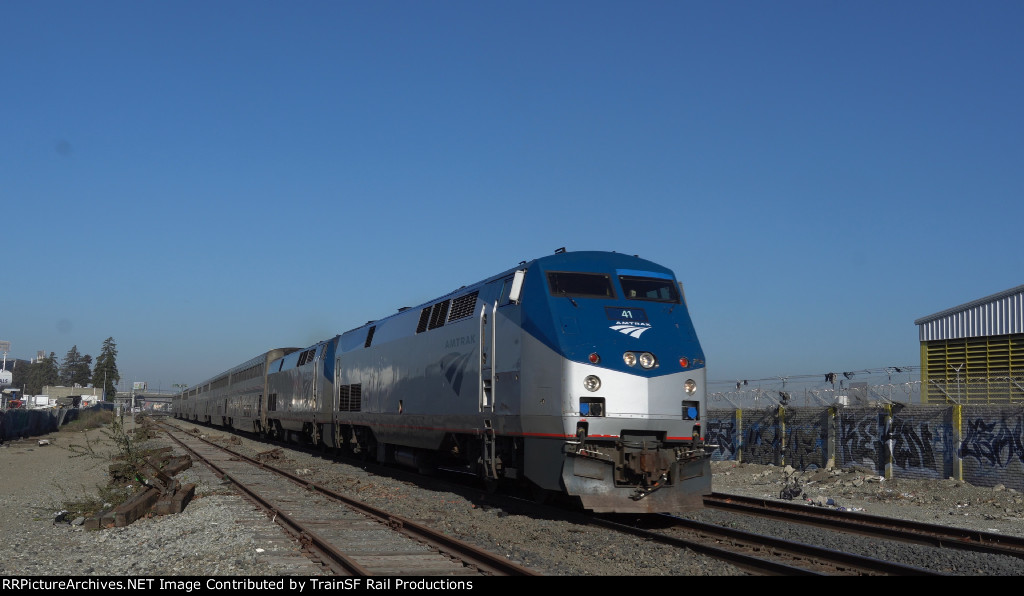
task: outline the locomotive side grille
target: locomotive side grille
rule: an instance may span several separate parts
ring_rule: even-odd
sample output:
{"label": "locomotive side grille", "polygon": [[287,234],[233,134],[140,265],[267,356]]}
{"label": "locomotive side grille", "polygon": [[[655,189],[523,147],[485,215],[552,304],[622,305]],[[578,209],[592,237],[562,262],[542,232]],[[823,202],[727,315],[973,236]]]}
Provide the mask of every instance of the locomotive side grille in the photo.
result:
{"label": "locomotive side grille", "polygon": [[338,406],[339,411],[346,411],[357,412],[361,410],[361,384],[354,384],[350,385],[341,385],[338,389],[339,393]]}
{"label": "locomotive side grille", "polygon": [[430,318],[431,307],[427,307],[422,309],[418,324],[417,326],[416,333],[421,333],[427,330]]}
{"label": "locomotive side grille", "polygon": [[350,397],[350,411],[361,411],[361,384],[353,384]]}
{"label": "locomotive side grille", "polygon": [[451,310],[448,317],[449,322],[468,317],[473,314],[478,295],[478,292],[473,292],[462,296],[453,300],[451,306]]}
{"label": "locomotive side grille", "polygon": [[438,327],[443,326],[446,320],[450,303],[450,300],[446,300],[434,305],[431,315],[429,329],[434,329]]}
{"label": "locomotive side grille", "polygon": [[315,359],[317,348],[312,348],[301,353],[298,360],[297,366],[302,366],[311,362]]}
{"label": "locomotive side grille", "polygon": [[426,307],[421,310],[416,333],[420,333],[440,327],[451,321],[462,319],[472,315],[477,301],[478,292],[473,292],[455,299],[438,302],[431,307]]}

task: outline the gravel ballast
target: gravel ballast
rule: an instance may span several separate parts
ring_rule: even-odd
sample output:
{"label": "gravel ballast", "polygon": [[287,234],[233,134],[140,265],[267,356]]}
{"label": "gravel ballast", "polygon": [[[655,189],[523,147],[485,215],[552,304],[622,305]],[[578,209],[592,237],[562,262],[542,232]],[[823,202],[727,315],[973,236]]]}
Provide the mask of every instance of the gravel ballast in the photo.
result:
{"label": "gravel ballast", "polygon": [[[304,558],[268,517],[198,463],[178,477],[197,485],[195,497],[182,513],[141,519],[126,527],[89,531],[69,520],[54,521],[65,502],[96,494],[107,481],[107,457],[113,450],[102,429],[81,433],[62,432],[3,444],[0,449],[0,533],[9,547],[0,562],[0,575],[13,576],[93,575],[190,576],[253,576],[314,575],[324,572]],[[718,576],[743,574],[730,565],[708,557],[565,520],[556,515],[519,514],[513,507],[497,506],[475,491],[442,491],[428,483],[369,473],[359,466],[337,462],[325,456],[284,448],[282,458],[272,464],[303,476],[314,482],[397,514],[434,527],[548,575],[577,576]],[[776,498],[782,488],[798,482],[803,489],[797,500],[831,497],[833,506],[869,513],[1024,536],[1024,502],[1016,491],[974,487],[949,480],[887,482],[863,470],[799,472],[776,467],[714,462],[715,491]],[[876,557],[908,557],[948,573],[967,575],[1022,575],[1024,566],[1019,560],[973,559],[959,552],[907,551],[884,553],[869,545]],[[785,537],[811,543],[821,532],[786,523],[784,529],[769,529],[766,522],[705,510],[688,517],[761,531],[791,534]],[[271,448],[244,436],[200,426],[200,433],[249,456]],[[88,444],[98,457],[82,456],[71,446]],[[854,545],[840,542],[829,546],[852,551]],[[854,537],[850,543],[868,544],[863,537]],[[154,447],[171,444],[154,438]]]}

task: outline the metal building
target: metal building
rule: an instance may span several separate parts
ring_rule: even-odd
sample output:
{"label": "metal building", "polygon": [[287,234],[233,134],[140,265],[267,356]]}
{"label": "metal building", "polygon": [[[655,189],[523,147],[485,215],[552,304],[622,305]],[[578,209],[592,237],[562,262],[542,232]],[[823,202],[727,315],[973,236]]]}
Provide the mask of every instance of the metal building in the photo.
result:
{"label": "metal building", "polygon": [[1024,284],[995,294],[918,319],[921,359],[922,403],[984,403],[1001,404],[1024,401]]}

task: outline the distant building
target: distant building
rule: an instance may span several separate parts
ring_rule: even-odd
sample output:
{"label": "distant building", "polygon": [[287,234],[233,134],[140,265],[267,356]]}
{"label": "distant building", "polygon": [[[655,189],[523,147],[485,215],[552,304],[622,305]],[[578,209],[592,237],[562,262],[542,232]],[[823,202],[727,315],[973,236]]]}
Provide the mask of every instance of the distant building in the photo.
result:
{"label": "distant building", "polygon": [[983,403],[1002,404],[1024,401],[1024,284],[999,293],[972,301],[916,320],[919,330],[921,357],[921,403]]}
{"label": "distant building", "polygon": [[103,388],[89,387],[44,386],[42,393],[54,400],[66,400],[67,398],[80,397],[82,398],[80,403],[81,407],[87,407],[103,401]]}

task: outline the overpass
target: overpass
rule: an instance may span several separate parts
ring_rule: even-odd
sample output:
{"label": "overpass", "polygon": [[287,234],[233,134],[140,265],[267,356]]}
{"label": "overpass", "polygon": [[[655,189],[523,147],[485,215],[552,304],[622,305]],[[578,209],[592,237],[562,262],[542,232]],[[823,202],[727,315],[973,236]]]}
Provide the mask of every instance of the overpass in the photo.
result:
{"label": "overpass", "polygon": [[170,413],[173,398],[177,397],[180,393],[172,392],[151,391],[150,390],[137,392],[133,391],[127,392],[117,392],[115,402],[125,404],[132,402],[132,407],[144,411],[165,412]]}

